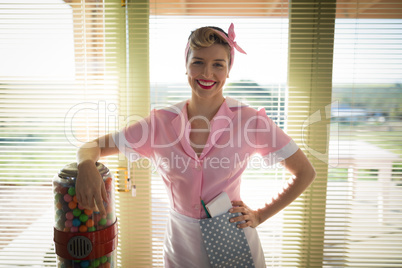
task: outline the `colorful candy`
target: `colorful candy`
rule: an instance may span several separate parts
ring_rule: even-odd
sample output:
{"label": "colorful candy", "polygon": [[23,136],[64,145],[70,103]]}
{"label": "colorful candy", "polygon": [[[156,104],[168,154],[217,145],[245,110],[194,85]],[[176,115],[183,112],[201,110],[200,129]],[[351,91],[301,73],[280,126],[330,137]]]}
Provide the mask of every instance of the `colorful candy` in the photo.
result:
{"label": "colorful candy", "polygon": [[63,203],[62,206],[62,211],[66,213],[66,212],[70,211],[70,210],[67,203]]}
{"label": "colorful candy", "polygon": [[94,225],[94,221],[92,219],[88,219],[86,222],[86,226],[89,227],[93,227]]}
{"label": "colorful candy", "polygon": [[86,232],[87,232],[87,226],[85,225],[81,225],[79,228],[79,232],[83,233]]}
{"label": "colorful candy", "polygon": [[[107,214],[106,218],[102,218],[99,212],[88,209],[85,208],[78,203],[75,186],[75,178],[70,177],[63,179],[56,175],[54,182],[54,196],[55,218],[55,228],[63,232],[78,233],[94,232],[105,229],[114,224],[116,220],[113,198],[114,194],[113,180],[110,176],[104,177],[105,188],[110,199],[109,203],[104,202],[105,207]],[[90,260],[86,260],[76,261],[68,260],[58,256],[58,263],[57,267],[86,268],[100,267],[104,268],[115,267],[117,266],[116,254],[115,250],[102,257]]]}
{"label": "colorful candy", "polygon": [[68,203],[68,207],[71,209],[75,209],[77,207],[77,203],[73,201],[72,201]]}
{"label": "colorful candy", "polygon": [[60,194],[64,196],[68,191],[68,188],[66,187],[61,187],[60,192]]}
{"label": "colorful candy", "polygon": [[89,261],[82,261],[80,264],[80,265],[82,268],[86,268],[89,267],[90,263]]}
{"label": "colorful candy", "polygon": [[75,218],[74,218],[72,222],[73,226],[76,226],[77,227],[81,225],[81,221],[79,219]]}
{"label": "colorful candy", "polygon": [[105,218],[101,218],[98,223],[98,224],[102,226],[106,225],[107,221]]}
{"label": "colorful candy", "polygon": [[70,187],[68,190],[68,194],[71,196],[75,196],[76,195],[75,188],[76,187]]}
{"label": "colorful candy", "polygon": [[108,258],[106,257],[108,256],[103,256],[100,258],[100,262],[103,264],[106,263]]}
{"label": "colorful candy", "polygon": [[72,212],[70,211],[65,214],[67,215],[65,215],[68,220],[73,220],[74,216]]}
{"label": "colorful candy", "polygon": [[65,223],[65,227],[69,228],[73,226],[73,221],[71,220],[66,220]]}
{"label": "colorful candy", "polygon": [[93,210],[84,209],[84,213],[89,216],[93,214]]}
{"label": "colorful candy", "polygon": [[76,208],[72,210],[74,211],[72,212],[75,217],[79,217],[81,214],[82,212],[83,211],[78,208]]}
{"label": "colorful candy", "polygon": [[63,200],[64,198],[64,201],[68,203],[72,201],[72,199],[73,199],[71,195],[67,194],[65,194]]}
{"label": "colorful candy", "polygon": [[82,214],[79,216],[79,220],[83,223],[85,223],[88,219],[88,215],[84,214]]}

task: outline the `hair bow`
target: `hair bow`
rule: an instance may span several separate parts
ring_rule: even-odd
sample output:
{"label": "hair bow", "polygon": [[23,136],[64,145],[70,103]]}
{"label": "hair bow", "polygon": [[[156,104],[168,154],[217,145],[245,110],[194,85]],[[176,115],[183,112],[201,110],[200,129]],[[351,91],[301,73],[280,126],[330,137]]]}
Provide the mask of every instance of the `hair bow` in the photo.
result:
{"label": "hair bow", "polygon": [[231,48],[230,55],[231,53],[231,62],[229,68],[230,71],[232,67],[234,62],[234,57],[235,53],[234,49],[235,49],[241,53],[246,54],[247,54],[237,43],[237,42],[233,40],[235,39],[236,35],[234,31],[234,25],[232,22],[228,30],[228,36],[227,36],[223,33],[219,31],[214,31],[217,33],[228,42],[228,43]]}
{"label": "hair bow", "polygon": [[241,53],[246,54],[247,54],[237,43],[237,42],[233,40],[235,39],[236,35],[234,31],[234,25],[232,22],[231,24],[228,31],[228,36],[227,36],[223,33],[219,31],[216,31],[219,35],[223,37],[229,44],[232,49],[234,48]]}

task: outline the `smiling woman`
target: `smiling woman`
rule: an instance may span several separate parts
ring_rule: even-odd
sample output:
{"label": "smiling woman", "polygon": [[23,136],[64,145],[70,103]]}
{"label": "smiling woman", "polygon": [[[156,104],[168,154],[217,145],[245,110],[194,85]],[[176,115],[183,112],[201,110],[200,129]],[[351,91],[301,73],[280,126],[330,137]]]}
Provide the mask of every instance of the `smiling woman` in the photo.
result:
{"label": "smiling woman", "polygon": [[[263,106],[273,114],[277,120],[274,122],[284,126],[285,122],[279,114],[284,112],[286,75],[287,45],[287,19],[280,19],[231,18],[235,25],[236,39],[248,54],[236,53],[235,63],[229,73],[230,79],[239,82],[228,86],[228,80],[227,76],[222,95],[235,97],[256,108]],[[182,40],[187,41],[189,32],[205,25],[217,25],[226,30],[230,24],[229,20],[217,17],[150,17],[151,78],[152,84],[151,106],[160,108],[189,99],[192,89],[186,84],[184,78],[188,78],[188,73],[184,76],[185,71],[183,61],[177,59],[177,55],[182,55],[186,47]],[[238,168],[245,169],[242,178],[242,196],[252,208],[261,207],[281,187],[283,173],[278,163],[274,168],[275,160],[270,161],[272,165],[268,164],[257,155],[248,163],[238,165],[230,162],[230,158],[243,159],[243,155],[234,153],[213,158],[206,156],[203,162],[197,165],[209,166],[220,166],[231,169],[234,174]],[[162,248],[161,243],[164,238],[162,232],[169,216],[169,197],[165,192],[165,187],[158,174],[154,173],[152,177],[152,211],[158,217],[153,217],[153,255],[153,266],[163,266]],[[257,228],[265,254],[265,260],[268,265],[275,262],[280,266],[279,258],[280,254],[282,217],[278,215]],[[209,123],[209,118],[194,117],[189,121],[192,130],[190,139],[193,150],[200,154],[207,141],[207,135],[202,139],[200,134],[193,138],[194,132],[198,130],[198,134],[209,132],[208,127],[217,127],[226,120],[222,117],[215,122],[215,126]],[[215,83],[215,79],[200,77],[200,84],[195,82],[198,90],[209,91],[200,87],[206,81]],[[189,170],[195,169],[195,163],[178,159],[179,163],[186,163]],[[228,62],[217,61],[214,63],[224,65],[224,69],[229,69]],[[235,102],[227,101],[228,106],[233,109],[238,106]],[[200,59],[194,59],[196,64],[203,64],[204,57]],[[223,55],[220,59],[226,59],[230,54],[226,51]],[[220,140],[220,145],[229,144],[226,140]],[[221,67],[212,63],[211,69]],[[213,178],[217,176],[212,174],[208,177]],[[217,134],[211,139],[217,139]],[[250,80],[257,82],[250,84]],[[168,163],[174,162],[175,158]],[[249,81],[239,81],[243,79]]]}
{"label": "smiling woman", "polygon": [[[276,267],[386,267],[401,267],[402,212],[399,208],[402,194],[401,177],[401,57],[401,0],[342,0],[332,1],[288,0],[251,2],[224,0],[220,1],[154,0],[124,1],[128,4],[123,8],[120,0],[0,0],[0,217],[0,267],[31,266],[56,266],[51,237],[52,213],[51,179],[66,162],[75,162],[75,145],[125,126],[122,117],[131,119],[148,114],[152,108],[175,114],[162,108],[190,99],[191,91],[186,80],[183,53],[190,31],[206,25],[215,25],[225,29],[234,21],[241,46],[248,52],[247,56],[237,52],[235,62],[225,83],[224,93],[228,110],[265,107],[266,113],[300,145],[307,139],[306,149],[325,161],[325,156],[337,156],[338,168],[332,166],[326,177],[328,165],[312,156],[319,177],[308,192],[283,214],[278,214],[257,228],[267,266]],[[142,157],[128,173],[125,160],[109,157],[101,160],[119,175],[117,199],[120,228],[119,263],[122,267],[163,267],[163,241],[170,208],[167,189],[176,189],[177,184],[164,181],[158,173],[151,174],[149,161]],[[163,167],[176,166],[191,173],[189,177],[195,180],[202,165],[214,170],[203,178],[212,181],[219,166],[230,172],[224,178],[227,184],[238,169],[247,168],[242,175],[241,198],[252,209],[257,209],[270,201],[286,178],[283,169],[261,164],[262,158],[257,154],[247,163],[232,165],[231,158],[242,161],[241,155],[237,153],[196,161],[196,148],[209,142],[191,137],[194,148],[186,147],[186,153],[193,153],[195,158],[182,159],[170,154],[167,166],[162,156],[156,163]],[[226,120],[193,119],[192,130],[206,131],[209,123],[212,132]],[[367,165],[367,155],[373,157],[374,165],[368,177],[365,166],[352,166],[346,159],[351,155],[359,155],[354,163]],[[198,90],[214,91],[215,78],[198,78]],[[331,143],[339,138],[340,151],[325,153],[329,127]],[[300,82],[288,84],[288,67],[307,83],[302,91]],[[137,186],[136,199],[126,191],[126,173]],[[389,160],[369,150],[374,144],[379,152],[385,150],[398,156]],[[197,200],[188,203],[188,212],[200,209],[199,194],[190,192]],[[312,122],[319,130],[297,134],[304,126]],[[336,114],[345,107],[352,113],[346,118]],[[339,108],[329,106],[331,96],[339,101]],[[224,137],[225,127],[210,138]],[[364,111],[365,116],[352,116],[357,111]],[[229,96],[242,100],[240,104],[230,100]],[[160,132],[159,138],[167,138],[168,132]],[[172,123],[176,129],[181,125],[178,120]],[[226,140],[220,140],[219,146],[229,144]],[[365,142],[371,146],[356,146]],[[335,35],[330,31],[335,24]]]}

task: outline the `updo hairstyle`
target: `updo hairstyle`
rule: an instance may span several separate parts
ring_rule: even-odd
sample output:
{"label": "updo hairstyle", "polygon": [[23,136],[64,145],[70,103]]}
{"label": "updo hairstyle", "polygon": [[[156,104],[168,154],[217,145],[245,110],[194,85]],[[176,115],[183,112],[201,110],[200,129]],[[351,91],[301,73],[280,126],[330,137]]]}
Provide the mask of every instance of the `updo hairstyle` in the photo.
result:
{"label": "updo hairstyle", "polygon": [[214,44],[220,44],[224,46],[227,52],[228,56],[229,62],[228,66],[231,66],[231,58],[230,54],[231,48],[227,41],[220,36],[220,35],[215,32],[219,31],[223,33],[228,37],[228,34],[218,27],[210,26],[202,27],[192,31],[189,37],[189,50],[187,55],[186,62],[188,62],[188,57],[191,51],[203,48],[209,47]]}

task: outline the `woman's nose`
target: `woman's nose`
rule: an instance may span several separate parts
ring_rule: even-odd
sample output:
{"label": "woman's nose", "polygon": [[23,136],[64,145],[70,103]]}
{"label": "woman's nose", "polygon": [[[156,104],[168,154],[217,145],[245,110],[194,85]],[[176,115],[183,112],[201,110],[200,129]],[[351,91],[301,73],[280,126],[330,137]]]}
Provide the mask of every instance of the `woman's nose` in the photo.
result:
{"label": "woman's nose", "polygon": [[205,78],[209,78],[212,77],[213,71],[212,73],[212,68],[209,66],[205,66],[203,74]]}

